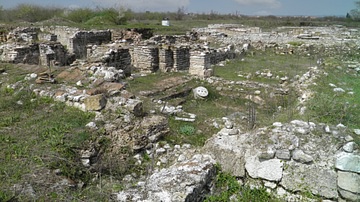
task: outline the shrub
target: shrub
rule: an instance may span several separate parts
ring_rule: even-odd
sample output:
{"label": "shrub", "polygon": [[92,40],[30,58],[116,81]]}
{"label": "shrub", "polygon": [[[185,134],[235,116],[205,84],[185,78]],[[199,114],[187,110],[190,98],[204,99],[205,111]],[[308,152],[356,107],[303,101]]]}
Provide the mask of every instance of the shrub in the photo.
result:
{"label": "shrub", "polygon": [[179,132],[184,135],[193,135],[195,132],[195,127],[190,125],[184,125],[179,128]]}
{"label": "shrub", "polygon": [[65,11],[64,16],[67,19],[77,23],[84,23],[89,20],[94,16],[94,11],[88,8],[80,8],[78,9],[77,9]]}
{"label": "shrub", "polygon": [[49,8],[28,4],[21,4],[16,7],[8,12],[6,13],[10,15],[9,19],[16,20],[21,20],[29,22],[37,22],[50,19],[54,17],[55,16],[60,15],[63,9],[59,8]]}

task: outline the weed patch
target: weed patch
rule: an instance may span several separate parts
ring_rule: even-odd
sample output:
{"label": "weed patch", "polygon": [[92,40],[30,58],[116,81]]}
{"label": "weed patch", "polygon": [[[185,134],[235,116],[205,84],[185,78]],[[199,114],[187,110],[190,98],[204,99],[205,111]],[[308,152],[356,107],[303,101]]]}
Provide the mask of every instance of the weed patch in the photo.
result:
{"label": "weed patch", "polygon": [[205,199],[206,202],[225,202],[230,201],[230,197],[236,198],[236,201],[246,202],[248,201],[271,202],[280,202],[280,199],[278,199],[269,193],[267,192],[265,188],[255,189],[245,186],[240,185],[236,177],[228,173],[221,171],[221,167],[217,164],[217,176],[216,174],[214,193],[210,196]]}
{"label": "weed patch", "polygon": [[[84,146],[85,142],[90,141],[96,134],[86,130],[85,126],[89,121],[93,119],[94,115],[90,113],[86,113],[74,108],[68,107],[61,103],[55,102],[47,98],[38,98],[34,99],[34,95],[30,92],[25,90],[11,93],[2,88],[0,90],[0,147],[1,151],[0,158],[0,177],[1,183],[0,188],[2,191],[0,194],[0,200],[15,196],[11,188],[16,184],[35,183],[38,181],[45,180],[43,176],[34,177],[33,173],[42,172],[43,168],[54,169],[60,169],[63,176],[65,176],[76,181],[80,180],[84,182],[88,182],[90,178],[90,173],[84,168],[79,159],[78,150]],[[17,103],[21,100],[21,104]],[[39,193],[42,195],[47,193]],[[21,199],[27,200],[25,197]]]}

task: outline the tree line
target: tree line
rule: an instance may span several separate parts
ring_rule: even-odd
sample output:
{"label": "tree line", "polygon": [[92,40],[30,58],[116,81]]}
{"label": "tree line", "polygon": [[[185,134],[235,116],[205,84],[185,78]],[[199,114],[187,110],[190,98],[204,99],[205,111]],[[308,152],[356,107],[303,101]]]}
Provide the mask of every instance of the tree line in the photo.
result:
{"label": "tree line", "polygon": [[304,17],[297,17],[285,16],[281,17],[277,16],[247,16],[236,13],[230,14],[223,14],[212,11],[209,13],[186,13],[186,9],[182,7],[174,12],[152,12],[148,11],[142,12],[135,12],[130,9],[122,7],[100,8],[102,7],[92,8],[76,8],[46,7],[30,4],[20,4],[14,8],[6,9],[0,6],[0,23],[30,22],[30,23],[46,21],[54,18],[68,21],[74,23],[86,25],[122,25],[139,22],[148,21],[160,21],[165,17],[175,21],[188,20],[228,20],[237,21],[242,24],[254,26],[298,26],[313,26],[321,25],[325,22],[331,21],[341,24],[351,21],[355,22],[360,19],[360,1],[356,1],[356,9],[350,10],[346,17],[330,16],[320,18]]}

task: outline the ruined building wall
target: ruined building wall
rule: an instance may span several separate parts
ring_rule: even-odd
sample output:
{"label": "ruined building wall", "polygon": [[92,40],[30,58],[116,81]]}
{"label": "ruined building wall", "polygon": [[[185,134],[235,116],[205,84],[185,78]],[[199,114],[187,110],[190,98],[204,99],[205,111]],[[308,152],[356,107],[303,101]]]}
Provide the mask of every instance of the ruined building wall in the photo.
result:
{"label": "ruined building wall", "polygon": [[56,39],[58,43],[59,42],[67,48],[71,47],[70,46],[70,42],[72,38],[79,30],[78,28],[74,28],[63,26],[52,26],[50,27],[45,27],[41,28],[41,31],[45,33],[48,33],[56,35]]}
{"label": "ruined building wall", "polygon": [[132,63],[135,69],[140,71],[143,72],[156,72],[159,68],[159,48],[155,46],[138,46],[133,49],[131,57],[132,57]]}
{"label": "ruined building wall", "polygon": [[119,48],[115,51],[113,51],[108,54],[108,56],[105,61],[106,65],[109,66],[115,67],[117,69],[121,69],[123,70],[125,75],[128,76],[132,75],[131,74],[131,68],[132,66],[131,61],[131,57],[130,53],[129,48]]}
{"label": "ruined building wall", "polygon": [[189,73],[192,75],[196,75],[203,78],[204,77],[208,77],[212,75],[212,72],[210,59],[211,55],[209,53],[200,51],[191,51],[190,54],[190,64]]}
{"label": "ruined building wall", "polygon": [[109,43],[111,40],[111,33],[108,29],[107,31],[80,31],[78,32],[70,39],[69,44],[69,52],[74,53],[76,58],[86,58],[87,56],[87,46],[90,45],[99,45],[105,43]]}
{"label": "ruined building wall", "polygon": [[68,54],[66,50],[62,44],[58,43],[54,43],[48,42],[49,43],[33,44],[25,44],[21,46],[17,46],[12,44],[7,44],[0,47],[0,61],[12,63],[19,63],[30,64],[43,65],[50,66],[50,61],[54,60],[54,64],[61,65],[68,65],[74,60]]}
{"label": "ruined building wall", "polygon": [[162,72],[168,72],[173,71],[174,65],[174,52],[171,48],[170,46],[164,46],[159,49],[159,70]]}
{"label": "ruined building wall", "polygon": [[109,67],[114,67],[119,70],[119,69],[123,70],[126,76],[131,76],[132,64],[131,49],[128,47],[121,47],[110,45],[102,45],[100,46],[93,46],[87,49],[87,60],[92,63],[102,63]]}
{"label": "ruined building wall", "polygon": [[30,44],[32,45],[22,46],[12,46],[10,45],[1,47],[1,61],[13,63],[19,63],[34,64],[38,64],[39,62],[39,45],[37,44]]}
{"label": "ruined building wall", "polygon": [[33,43],[37,41],[38,39],[38,33],[40,32],[40,28],[30,27],[17,27],[17,28],[9,32],[6,38],[7,38],[7,42],[18,42]]}
{"label": "ruined building wall", "polygon": [[176,69],[178,71],[185,71],[189,70],[190,64],[190,47],[185,46],[181,46],[179,47],[175,47],[174,54],[174,69]]}
{"label": "ruined building wall", "polygon": [[39,64],[42,65],[50,66],[51,65],[51,61],[54,61],[54,64],[62,66],[64,65],[68,65],[72,62],[72,58],[68,55],[66,50],[64,46],[60,43],[54,43],[48,42],[50,43],[43,43],[39,45],[39,54],[40,52],[39,59]]}
{"label": "ruined building wall", "polygon": [[236,56],[235,52],[233,51],[214,50],[212,52],[211,50],[210,57],[210,62],[212,65],[217,64],[222,61],[224,61],[228,59],[234,59]]}

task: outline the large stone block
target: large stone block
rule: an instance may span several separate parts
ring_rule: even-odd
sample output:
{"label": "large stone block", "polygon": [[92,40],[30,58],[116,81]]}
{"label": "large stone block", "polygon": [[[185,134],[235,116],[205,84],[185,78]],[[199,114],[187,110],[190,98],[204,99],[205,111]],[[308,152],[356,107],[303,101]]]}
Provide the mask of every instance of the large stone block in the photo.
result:
{"label": "large stone block", "polygon": [[228,172],[235,176],[241,177],[245,177],[245,155],[246,149],[239,147],[233,147],[232,144],[239,143],[236,141],[237,137],[236,135],[230,136],[226,135],[226,138],[222,138],[222,136],[218,134],[219,135],[209,140],[204,147],[204,150],[210,153],[213,157],[221,166],[223,171]]}
{"label": "large stone block", "polygon": [[353,172],[358,173],[360,174],[360,156],[349,153],[343,152],[339,154],[336,159],[335,167],[340,170],[345,171]]}
{"label": "large stone block", "polygon": [[141,100],[133,99],[128,99],[125,104],[125,107],[132,113],[136,116],[138,116],[138,117],[143,115],[143,102]]}
{"label": "large stone block", "polygon": [[282,177],[283,166],[283,162],[279,159],[272,159],[260,162],[259,160],[254,157],[250,158],[248,158],[247,157],[245,166],[246,170],[252,178],[259,178],[271,181],[280,181]]}
{"label": "large stone block", "polygon": [[165,202],[204,201],[210,189],[209,185],[216,175],[215,162],[209,155],[200,155],[198,154],[189,160],[175,164],[168,168],[164,168],[148,177],[144,186],[129,190],[119,192],[117,195],[117,201],[161,201]]}
{"label": "large stone block", "polygon": [[280,183],[280,185],[289,191],[294,192],[304,192],[309,191],[313,194],[321,196],[327,198],[338,198],[337,185],[336,186],[337,175],[335,171],[328,169],[324,168],[324,169],[320,168],[313,164],[308,165],[295,162],[291,161],[292,162],[286,162],[286,165],[284,166],[283,177]]}
{"label": "large stone block", "polygon": [[84,102],[85,106],[85,109],[89,111],[99,111],[105,107],[107,101],[104,95],[100,94],[97,95],[89,96],[85,98]]}
{"label": "large stone block", "polygon": [[338,171],[338,176],[337,181],[338,185],[341,189],[355,193],[360,194],[360,175],[355,173],[346,172]]}

